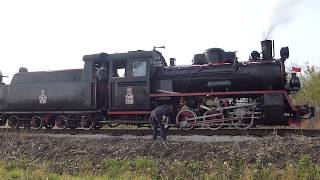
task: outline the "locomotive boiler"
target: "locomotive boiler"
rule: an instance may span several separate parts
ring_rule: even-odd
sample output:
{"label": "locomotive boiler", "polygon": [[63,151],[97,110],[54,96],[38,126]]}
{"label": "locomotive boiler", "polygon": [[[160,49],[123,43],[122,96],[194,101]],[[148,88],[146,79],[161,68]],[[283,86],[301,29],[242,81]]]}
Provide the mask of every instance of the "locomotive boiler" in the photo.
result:
{"label": "locomotive boiler", "polygon": [[204,54],[198,54],[194,56],[193,62],[193,66],[177,66],[158,70],[155,75],[156,82],[166,81],[170,84],[164,89],[166,90],[176,92],[196,92],[227,91],[247,91],[270,90],[284,90],[287,83],[284,61],[285,61],[286,57],[277,60],[273,59],[272,50],[272,41],[268,40],[266,41],[262,41],[262,48],[266,49],[261,60],[259,57],[252,58],[247,62],[238,62],[234,52],[225,52],[224,50],[217,48],[213,48],[206,50]]}
{"label": "locomotive boiler", "polygon": [[[65,70],[46,72],[20,72],[14,75],[10,84],[0,83],[0,125],[7,123],[12,127],[52,128],[54,126],[61,128],[76,128],[81,127],[89,129],[99,128],[103,125],[115,126],[119,124],[135,124],[139,125],[148,124],[148,119],[151,109],[164,104],[171,104],[175,110],[171,118],[167,120],[167,125],[187,129],[204,127],[214,130],[226,127],[244,129],[259,125],[287,125],[292,121],[300,122],[300,121],[314,116],[313,107],[293,105],[288,95],[294,91],[298,91],[300,87],[300,81],[298,77],[293,75],[289,80],[285,71],[285,61],[289,56],[289,49],[285,47],[281,49],[279,59],[274,58],[274,43],[270,40],[261,41],[262,52],[252,51],[249,61],[239,62],[234,52],[227,52],[219,48],[211,48],[202,53],[194,56],[192,65],[178,66],[174,65],[174,59],[170,59],[169,67],[161,53],[155,49],[151,51],[134,51],[112,54],[102,53],[83,56],[84,64],[84,69]],[[105,66],[107,77],[104,81],[97,78],[97,71]]]}

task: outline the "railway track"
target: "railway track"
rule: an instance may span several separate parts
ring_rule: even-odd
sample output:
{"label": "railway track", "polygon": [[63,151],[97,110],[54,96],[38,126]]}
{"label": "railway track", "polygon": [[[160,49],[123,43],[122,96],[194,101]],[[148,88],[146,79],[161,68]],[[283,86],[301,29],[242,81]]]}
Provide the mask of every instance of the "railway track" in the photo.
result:
{"label": "railway track", "polygon": [[[198,135],[210,136],[217,135],[244,136],[255,136],[260,137],[272,135],[284,136],[289,135],[301,135],[311,137],[320,137],[320,129],[283,129],[279,128],[275,129],[273,128],[265,129],[261,129],[258,128],[254,129],[243,130],[233,129],[222,129],[214,131],[206,129],[183,130],[175,129],[170,129],[168,133],[170,135],[179,135],[183,136]],[[114,128],[95,130],[73,129],[49,129],[51,130],[45,129],[20,129],[0,128],[0,133],[9,133],[14,134],[12,133],[23,134],[55,134],[86,135],[96,135],[96,134],[117,136],[126,135],[143,136],[147,135],[151,135],[151,129],[118,129]]]}

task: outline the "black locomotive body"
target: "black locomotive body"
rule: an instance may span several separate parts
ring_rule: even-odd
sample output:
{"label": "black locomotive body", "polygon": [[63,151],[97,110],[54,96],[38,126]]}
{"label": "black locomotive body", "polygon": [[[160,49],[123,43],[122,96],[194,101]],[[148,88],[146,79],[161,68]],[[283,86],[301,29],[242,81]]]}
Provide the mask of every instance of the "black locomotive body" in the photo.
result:
{"label": "black locomotive body", "polygon": [[67,70],[65,71],[41,72],[25,72],[19,73],[14,76],[8,89],[7,108],[8,111],[61,111],[92,110],[96,109],[94,93],[94,85],[92,81],[83,81],[82,76],[83,70]]}
{"label": "black locomotive body", "polygon": [[[174,66],[173,60],[168,67],[161,53],[155,50],[149,51],[136,51],[125,53],[108,54],[104,53],[83,56],[84,68],[80,69],[45,72],[20,72],[14,75],[10,85],[0,84],[0,112],[1,126],[7,122],[12,128],[21,126],[37,128],[45,127],[50,129],[55,125],[61,128],[74,128],[78,127],[93,128],[100,128],[103,124],[116,125],[121,123],[132,124],[147,124],[150,110],[160,105],[167,104],[173,105],[175,110],[173,117],[166,123],[182,128],[207,127],[211,129],[217,129],[223,127],[249,128],[257,124],[287,125],[291,120],[300,121],[305,118],[313,117],[313,109],[305,106],[294,106],[288,96],[291,91],[297,91],[300,86],[299,79],[295,76],[289,82],[285,68],[284,61],[289,56],[287,47],[281,50],[282,59],[274,59],[272,53],[272,41],[267,40],[262,42],[262,59],[258,52],[254,51],[251,55],[251,59],[247,62],[238,62],[234,52],[225,52],[221,49],[217,48],[208,49],[204,54],[196,54],[193,60],[193,65],[183,66]],[[107,80],[99,80],[96,74],[102,66],[107,68]]]}
{"label": "black locomotive body", "polygon": [[168,81],[172,81],[172,88],[167,89],[168,91],[181,92],[200,92],[223,91],[245,91],[268,90],[280,90],[284,88],[285,83],[285,75],[281,68],[280,62],[262,62],[258,63],[257,62],[244,64],[240,62],[236,65],[230,63],[218,64],[210,64],[198,66],[192,66],[164,68],[156,72],[156,82],[168,80]]}

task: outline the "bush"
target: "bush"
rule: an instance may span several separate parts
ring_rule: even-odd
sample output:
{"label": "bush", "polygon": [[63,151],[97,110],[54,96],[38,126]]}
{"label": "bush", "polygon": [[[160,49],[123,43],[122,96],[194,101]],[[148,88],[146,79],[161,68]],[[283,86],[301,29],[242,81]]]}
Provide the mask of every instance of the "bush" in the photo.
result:
{"label": "bush", "polygon": [[307,65],[305,69],[303,74],[301,74],[301,78],[302,86],[301,90],[299,91],[295,99],[299,102],[307,101],[313,105],[320,105],[320,72],[316,70],[316,67]]}
{"label": "bush", "polygon": [[[315,68],[317,67],[313,66],[306,65],[303,72],[300,76],[301,82],[301,90],[293,97],[296,104],[305,105],[305,104],[309,104],[311,106],[320,106],[320,72]],[[309,120],[304,121],[301,126],[303,128],[320,128],[320,119],[317,115],[317,111],[316,113],[316,117]]]}

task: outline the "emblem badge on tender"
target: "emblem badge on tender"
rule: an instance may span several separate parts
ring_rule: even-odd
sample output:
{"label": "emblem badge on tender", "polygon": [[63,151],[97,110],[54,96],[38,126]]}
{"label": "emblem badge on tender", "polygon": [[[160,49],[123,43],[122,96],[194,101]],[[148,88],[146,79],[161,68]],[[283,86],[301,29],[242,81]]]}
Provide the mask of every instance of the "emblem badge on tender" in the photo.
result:
{"label": "emblem badge on tender", "polygon": [[46,104],[47,102],[48,95],[47,97],[46,93],[46,90],[41,90],[41,95],[39,97],[39,103],[42,104]]}
{"label": "emblem badge on tender", "polygon": [[125,104],[134,104],[134,97],[132,91],[132,87],[127,87],[127,92],[125,96]]}

